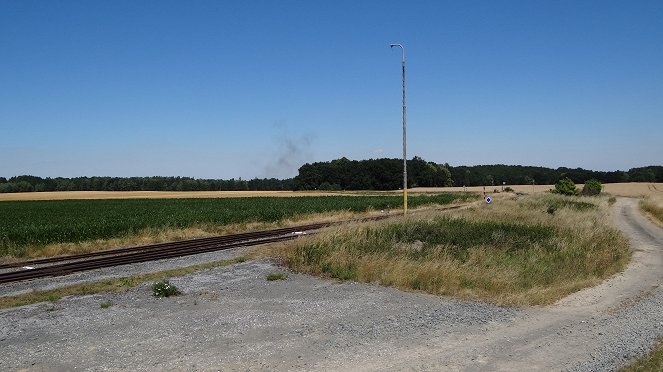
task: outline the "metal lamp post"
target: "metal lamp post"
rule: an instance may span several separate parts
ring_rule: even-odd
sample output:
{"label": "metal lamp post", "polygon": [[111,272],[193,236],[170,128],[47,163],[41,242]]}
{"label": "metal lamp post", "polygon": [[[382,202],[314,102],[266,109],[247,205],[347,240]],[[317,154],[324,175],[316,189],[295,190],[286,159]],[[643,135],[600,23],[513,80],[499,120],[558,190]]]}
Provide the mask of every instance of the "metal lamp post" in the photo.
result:
{"label": "metal lamp post", "polygon": [[390,44],[390,48],[396,47],[400,47],[402,51],[402,97],[403,129],[403,200],[404,198],[403,207],[403,211],[404,215],[407,215],[407,165],[406,161],[407,157],[406,152],[406,106],[405,83],[405,56],[404,49],[403,45],[399,44]]}

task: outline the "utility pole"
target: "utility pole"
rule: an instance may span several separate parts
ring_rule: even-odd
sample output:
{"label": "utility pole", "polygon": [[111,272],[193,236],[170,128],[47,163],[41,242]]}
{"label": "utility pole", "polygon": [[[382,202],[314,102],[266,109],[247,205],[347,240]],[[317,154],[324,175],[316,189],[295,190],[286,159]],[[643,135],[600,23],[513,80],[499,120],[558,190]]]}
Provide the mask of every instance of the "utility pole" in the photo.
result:
{"label": "utility pole", "polygon": [[396,47],[400,47],[402,51],[402,111],[403,133],[403,214],[407,216],[407,166],[406,135],[406,105],[405,82],[405,56],[404,49],[403,45],[399,44],[390,44],[390,48]]}

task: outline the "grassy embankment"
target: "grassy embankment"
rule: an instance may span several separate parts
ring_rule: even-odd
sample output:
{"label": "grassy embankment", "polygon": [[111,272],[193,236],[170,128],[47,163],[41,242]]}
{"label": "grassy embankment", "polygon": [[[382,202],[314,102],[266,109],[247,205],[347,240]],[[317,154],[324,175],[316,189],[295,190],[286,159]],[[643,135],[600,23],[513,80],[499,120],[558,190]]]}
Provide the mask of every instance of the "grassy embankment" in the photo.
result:
{"label": "grassy embankment", "polygon": [[[92,200],[20,201],[0,202],[0,261],[15,258],[36,257],[85,252],[122,246],[146,244],[163,241],[169,241],[293,225],[321,219],[351,219],[355,214],[382,210],[399,209],[403,199],[397,195],[380,195],[376,196],[353,196],[233,198],[213,199],[148,199]],[[410,206],[415,207],[433,204],[444,204],[475,199],[473,194],[441,193],[434,195],[418,195],[410,198]]]}
{"label": "grassy embankment", "polygon": [[608,203],[605,198],[575,198],[552,195],[540,195],[525,198],[496,200],[494,204],[446,212],[436,212],[368,224],[344,226],[332,229],[308,238],[281,245],[272,252],[293,270],[340,279],[382,284],[409,290],[421,290],[429,293],[484,300],[498,304],[517,305],[538,305],[549,304],[579,289],[593,285],[623,269],[630,257],[627,241],[609,223],[607,216]]}
{"label": "grassy embankment", "polygon": [[656,347],[652,350],[646,355],[634,361],[629,365],[621,369],[620,372],[658,372],[663,371],[663,339],[660,339]]}

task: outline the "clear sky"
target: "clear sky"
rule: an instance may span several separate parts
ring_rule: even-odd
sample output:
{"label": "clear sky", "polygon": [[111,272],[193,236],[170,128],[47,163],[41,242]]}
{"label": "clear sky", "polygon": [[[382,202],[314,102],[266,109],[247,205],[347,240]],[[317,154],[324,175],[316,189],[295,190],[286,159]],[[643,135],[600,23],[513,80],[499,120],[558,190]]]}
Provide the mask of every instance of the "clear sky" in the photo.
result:
{"label": "clear sky", "polygon": [[346,157],[352,159],[402,157],[401,51],[387,47],[389,43],[403,43],[406,53],[408,155],[455,166],[497,163],[613,170],[663,164],[663,1],[550,0],[498,1],[308,1],[155,1],[60,1],[0,0],[0,177],[30,174],[44,177],[105,176],[190,176],[200,178],[292,177],[303,163]]}

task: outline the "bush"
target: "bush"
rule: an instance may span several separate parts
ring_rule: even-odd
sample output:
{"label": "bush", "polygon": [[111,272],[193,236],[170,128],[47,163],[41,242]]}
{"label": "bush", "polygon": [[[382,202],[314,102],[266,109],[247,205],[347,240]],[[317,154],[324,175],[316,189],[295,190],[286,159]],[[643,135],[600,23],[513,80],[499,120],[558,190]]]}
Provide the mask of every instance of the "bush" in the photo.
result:
{"label": "bush", "polygon": [[176,287],[174,285],[170,284],[168,280],[163,280],[158,282],[157,282],[152,285],[153,295],[158,298],[160,298],[180,295],[182,294],[180,290]]}
{"label": "bush", "polygon": [[574,196],[572,195],[578,195],[578,191],[576,187],[574,182],[569,178],[560,179],[555,186],[555,189],[551,192],[558,194]]}
{"label": "bush", "polygon": [[587,196],[595,196],[600,194],[602,190],[602,186],[601,182],[595,179],[591,179],[587,181],[586,181],[583,187],[581,194]]}
{"label": "bush", "polygon": [[513,190],[512,188],[508,186],[504,188],[504,192],[514,192],[514,188]]}

